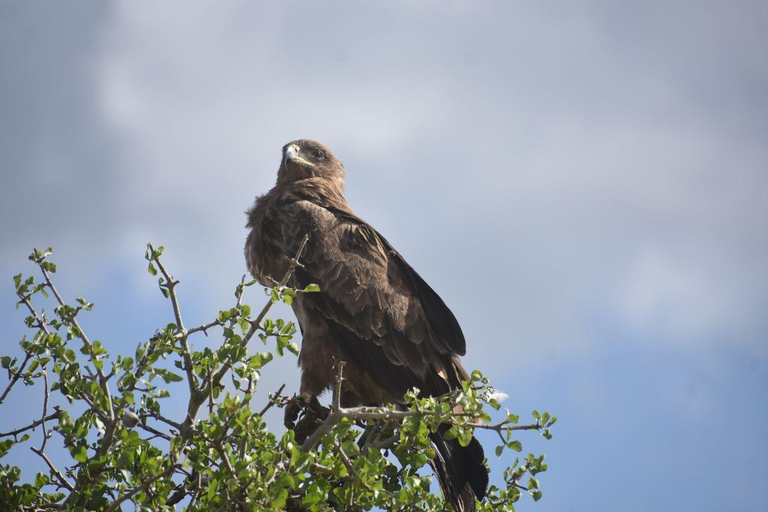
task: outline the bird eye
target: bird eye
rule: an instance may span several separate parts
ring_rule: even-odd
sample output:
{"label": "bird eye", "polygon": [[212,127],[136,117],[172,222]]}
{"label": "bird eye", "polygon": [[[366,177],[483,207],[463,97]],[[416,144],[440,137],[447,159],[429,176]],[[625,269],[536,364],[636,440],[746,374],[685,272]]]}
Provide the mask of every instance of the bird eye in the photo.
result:
{"label": "bird eye", "polygon": [[312,156],[317,159],[320,160],[324,159],[325,157],[326,156],[324,151],[322,150],[317,150],[313,152],[312,151]]}

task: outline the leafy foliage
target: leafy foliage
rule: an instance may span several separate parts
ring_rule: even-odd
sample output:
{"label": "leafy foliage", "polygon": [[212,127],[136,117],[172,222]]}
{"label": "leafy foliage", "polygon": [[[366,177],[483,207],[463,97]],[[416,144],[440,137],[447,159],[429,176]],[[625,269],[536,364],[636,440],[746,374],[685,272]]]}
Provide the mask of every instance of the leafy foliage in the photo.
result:
{"label": "leafy foliage", "polygon": [[[0,399],[0,406],[18,382],[43,388],[42,416],[37,421],[0,435],[0,459],[32,443],[30,433],[40,430],[41,442],[29,448],[44,460],[49,469],[25,483],[17,466],[0,464],[0,503],[15,510],[119,510],[130,502],[139,510],[166,510],[182,506],[190,510],[345,510],[349,509],[446,510],[443,498],[431,493],[430,459],[435,455],[428,436],[444,424],[451,425],[445,435],[467,445],[476,429],[495,430],[500,440],[494,455],[523,451],[515,432],[533,429],[548,439],[556,417],[534,411],[531,424],[518,425],[519,417],[507,411],[496,424],[486,410],[500,411],[499,395],[478,371],[458,390],[443,397],[423,397],[414,389],[406,397],[406,406],[341,408],[338,400],[344,362],[337,362],[337,384],[332,403],[306,432],[270,430],[262,418],[269,407],[284,407],[292,401],[279,392],[270,394],[266,407],[256,411],[258,381],[265,366],[286,351],[297,354],[294,323],[265,317],[274,303],[291,303],[298,294],[321,292],[315,284],[299,291],[286,286],[301,251],[283,281],[266,290],[268,301],[256,316],[242,300],[245,289],[256,283],[243,280],[235,290],[236,305],[220,312],[211,323],[186,329],[176,297],[176,282],[161,263],[162,247],[147,246],[148,272],[157,277],[160,290],[171,302],[175,318],[129,354],[112,357],[98,340],[90,341],[77,319],[94,305],[79,297],[73,306],[65,302],[51,281],[57,267],[48,259],[52,250],[35,251],[29,256],[42,274],[42,281],[20,275],[13,277],[19,302],[29,313],[24,323],[33,333],[20,341],[23,357],[1,356],[0,364],[9,377]],[[537,474],[547,470],[543,455],[518,458],[503,472],[503,485],[491,487],[479,510],[514,510],[514,504],[525,491],[537,501],[541,496]],[[171,392],[163,386],[185,383],[187,406],[184,418],[167,418],[163,406]],[[52,437],[67,449],[70,457],[61,471],[44,452]],[[192,350],[190,337],[220,331],[221,341],[217,349]],[[50,297],[57,303],[51,317],[32,302]],[[265,347],[262,352],[247,347],[256,333]],[[51,394],[68,407],[50,406]]]}

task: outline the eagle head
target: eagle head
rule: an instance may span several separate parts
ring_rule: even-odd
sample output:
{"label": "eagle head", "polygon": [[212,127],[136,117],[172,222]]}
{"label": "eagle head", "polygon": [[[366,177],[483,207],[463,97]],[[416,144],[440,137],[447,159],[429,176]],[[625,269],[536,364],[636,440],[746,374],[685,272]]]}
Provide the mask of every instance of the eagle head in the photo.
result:
{"label": "eagle head", "polygon": [[344,166],[327,147],[317,142],[305,138],[287,143],[283,148],[283,156],[278,175],[288,181],[295,181],[303,179],[317,177],[344,181]]}

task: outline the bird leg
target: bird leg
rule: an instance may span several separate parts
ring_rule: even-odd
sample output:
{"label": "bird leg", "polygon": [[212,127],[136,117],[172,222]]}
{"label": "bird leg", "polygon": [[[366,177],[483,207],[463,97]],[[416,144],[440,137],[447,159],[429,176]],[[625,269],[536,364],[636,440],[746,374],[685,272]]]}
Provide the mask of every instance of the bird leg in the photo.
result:
{"label": "bird leg", "polygon": [[316,396],[312,396],[307,393],[301,393],[288,400],[285,408],[284,419],[284,424],[286,428],[294,430],[296,442],[302,442],[307,437],[321,424],[323,419],[327,416],[329,409],[322,406]]}

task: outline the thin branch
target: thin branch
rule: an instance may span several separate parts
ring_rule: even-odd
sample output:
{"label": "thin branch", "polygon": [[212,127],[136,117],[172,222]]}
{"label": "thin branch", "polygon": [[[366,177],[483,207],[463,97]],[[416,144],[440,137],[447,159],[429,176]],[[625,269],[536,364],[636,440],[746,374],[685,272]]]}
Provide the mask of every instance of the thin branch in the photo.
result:
{"label": "thin branch", "polygon": [[[225,374],[231,368],[231,364],[226,363],[202,389],[193,390],[191,394],[186,418],[183,424],[178,424],[159,415],[154,417],[179,429],[181,441],[174,451],[170,455],[171,460],[175,461],[179,454],[183,452],[185,446],[194,433],[192,424],[205,400],[214,387],[218,385]],[[116,511],[124,501],[130,499],[136,494],[149,488],[153,483],[161,478],[171,475],[178,465],[174,462],[166,470],[146,481],[140,486],[136,487],[116,501],[106,510],[110,512]],[[282,281],[282,287],[287,283],[296,267],[300,265],[298,261],[308,241],[308,235],[305,236]],[[248,333],[240,343],[245,346],[256,331],[256,327],[263,319],[272,304],[270,300],[252,325]],[[187,337],[190,332],[186,332]]]}
{"label": "thin branch", "polygon": [[210,372],[207,373],[208,383],[208,400],[209,416],[213,415],[214,402],[213,401],[213,386],[212,377]]}
{"label": "thin branch", "polygon": [[332,405],[332,410],[323,422],[305,441],[302,445],[301,450],[306,453],[313,449],[319,443],[321,439],[333,429],[335,425],[344,418],[340,404],[341,388],[341,384],[343,380],[343,369],[345,365],[345,361],[337,361],[336,385],[333,390]]}
{"label": "thin branch", "polygon": [[[300,266],[299,260],[304,250],[309,239],[309,235],[305,235],[293,259],[291,259],[289,266],[283,278],[279,284],[279,288],[284,287],[292,276],[296,268]],[[259,327],[262,321],[273,304],[270,299],[262,309],[258,316],[251,323],[251,327],[240,343],[241,346],[246,346]],[[231,364],[227,361],[213,377],[211,386],[217,386],[223,377],[231,369]],[[207,395],[209,390],[205,389],[203,394]]]}
{"label": "thin branch", "polygon": [[339,443],[335,442],[335,447],[343,463],[346,467],[350,474],[357,480],[367,487],[368,487],[362,480],[361,476],[357,471]]}
{"label": "thin branch", "polygon": [[[327,434],[343,419],[362,420],[385,420],[389,426],[393,421],[415,416],[441,416],[445,414],[432,410],[393,410],[377,407],[362,407],[344,408],[340,405],[344,361],[338,361],[335,385],[333,389],[332,410],[318,428],[306,439],[301,448],[305,452],[312,450],[319,442]],[[444,423],[448,424],[496,431],[501,437],[501,432],[510,431],[533,430],[541,430],[543,426],[539,423],[519,426],[510,424],[507,420],[490,425],[479,422],[458,422],[453,419],[458,417],[477,418],[473,413],[453,413],[450,418],[445,418]],[[378,436],[385,431],[383,427],[376,435],[376,439],[369,443],[366,439],[365,445],[378,448],[390,447],[398,438],[398,434],[381,441]]]}
{"label": "thin branch", "polygon": [[202,331],[207,335],[207,330],[213,327],[222,325],[218,319],[207,324],[192,328],[187,331],[187,335]]}
{"label": "thin branch", "polygon": [[59,482],[66,488],[71,492],[74,491],[74,488],[61,473],[53,464],[44,452],[35,448],[36,447],[30,447],[31,450],[42,458],[43,458],[46,463]]}
{"label": "thin branch", "polygon": [[273,406],[277,403],[282,392],[286,385],[287,384],[282,384],[275,394],[271,396],[269,402],[265,406],[258,414],[262,416]]}
{"label": "thin branch", "polygon": [[81,398],[90,406],[90,410],[94,412],[100,419],[103,423],[107,424],[111,422],[110,418],[108,418],[104,412],[84,393]]}
{"label": "thin branch", "polygon": [[[175,288],[179,281],[174,279],[167,271],[161,261],[159,255],[153,259],[154,260],[165,279],[165,283],[161,285],[165,287],[169,293],[177,325],[178,331],[181,335],[180,341],[182,349],[182,356],[184,360],[184,369],[187,375],[187,381],[190,393],[193,394],[196,390],[196,381],[193,371],[193,366],[188,338],[189,332],[184,326],[178,299]],[[154,253],[153,245],[149,244],[150,255]]]}
{"label": "thin branch", "polygon": [[399,433],[395,432],[389,437],[385,439],[381,439],[382,435],[391,431],[395,425],[395,421],[389,420],[375,433],[375,436],[370,441],[370,443],[366,442],[360,452],[364,452],[367,445],[374,449],[386,449],[399,439]]}
{"label": "thin branch", "polygon": [[27,364],[32,357],[31,352],[27,352],[25,358],[22,363],[18,370],[14,372],[10,372],[13,376],[8,385],[0,397],[0,404],[2,404],[12,388],[13,388],[23,373],[25,369]]}
{"label": "thin branch", "polygon": [[[368,491],[372,490],[368,483],[364,481],[339,443],[335,442],[336,451],[337,451],[343,463],[347,469],[353,480],[357,482]],[[382,489],[378,491],[385,493],[391,500],[395,500],[395,496],[392,492],[385,489]]]}
{"label": "thin branch", "polygon": [[236,308],[240,308],[242,304],[242,299],[245,286],[245,282],[247,275],[243,274],[241,281],[237,288],[238,292],[237,300],[236,304]]}
{"label": "thin branch", "polygon": [[[177,297],[174,290],[179,281],[173,279],[167,271],[158,256],[153,260],[157,265],[166,281],[163,286],[168,289],[172,304],[174,313],[176,320],[178,329],[184,332],[184,326]],[[154,252],[153,246],[149,243],[149,251]]]}
{"label": "thin branch", "polygon": [[167,468],[167,469],[145,481],[143,483],[122,496],[117,500],[113,502],[111,506],[107,510],[107,512],[114,512],[119,509],[122,503],[130,499],[138,493],[146,490],[154,483],[162,478],[170,476],[173,472],[177,464],[173,464]]}
{"label": "thin branch", "polygon": [[332,405],[334,410],[341,410],[341,404],[340,406],[342,384],[344,379],[343,374],[343,369],[346,363],[347,362],[339,360],[341,361],[337,361],[337,368],[336,385],[334,389],[333,396]]}
{"label": "thin branch", "polygon": [[48,437],[46,427],[46,417],[48,408],[49,396],[50,394],[48,381],[47,370],[43,367],[44,389],[44,399],[42,416],[42,420],[43,440],[40,449],[41,452],[44,451],[47,441]]}
{"label": "thin branch", "polygon": [[6,433],[0,433],[0,437],[15,436],[25,431],[33,429],[40,425],[49,420],[56,419],[60,416],[61,411],[57,410],[55,412],[45,417],[35,421],[29,425]]}
{"label": "thin branch", "polygon": [[230,476],[235,476],[235,472],[233,467],[225,450],[221,445],[221,441],[219,439],[213,443],[214,447],[221,457],[223,461],[227,471]]}
{"label": "thin branch", "polygon": [[[11,372],[13,376],[0,398],[0,404],[2,404],[9,393],[24,372],[26,366],[33,356],[31,352],[26,352],[25,358],[17,371]],[[31,295],[17,294],[21,301],[28,309],[36,321],[36,326],[47,335],[50,334],[44,321],[40,317],[32,305],[30,299]]]}
{"label": "thin branch", "polygon": [[172,437],[167,434],[160,431],[150,426],[139,423],[137,426],[142,429],[153,434],[155,437],[159,437],[167,441],[171,441]]}
{"label": "thin branch", "polygon": [[[113,409],[113,405],[110,388],[107,382],[107,378],[100,366],[96,364],[97,360],[97,356],[93,352],[93,345],[79,324],[75,314],[67,320],[76,328],[78,337],[86,344],[91,361],[96,369],[99,376],[99,383],[105,394],[108,405],[109,418],[114,421],[116,419]],[[65,306],[66,304],[57,290],[54,285],[47,270],[42,265],[44,258],[36,262],[42,273],[48,287],[53,293],[60,306]]]}
{"label": "thin branch", "polygon": [[143,415],[143,416],[152,418],[159,421],[164,423],[174,428],[180,432],[183,426],[177,422],[176,422],[165,417],[159,413],[154,413],[151,415]]}

